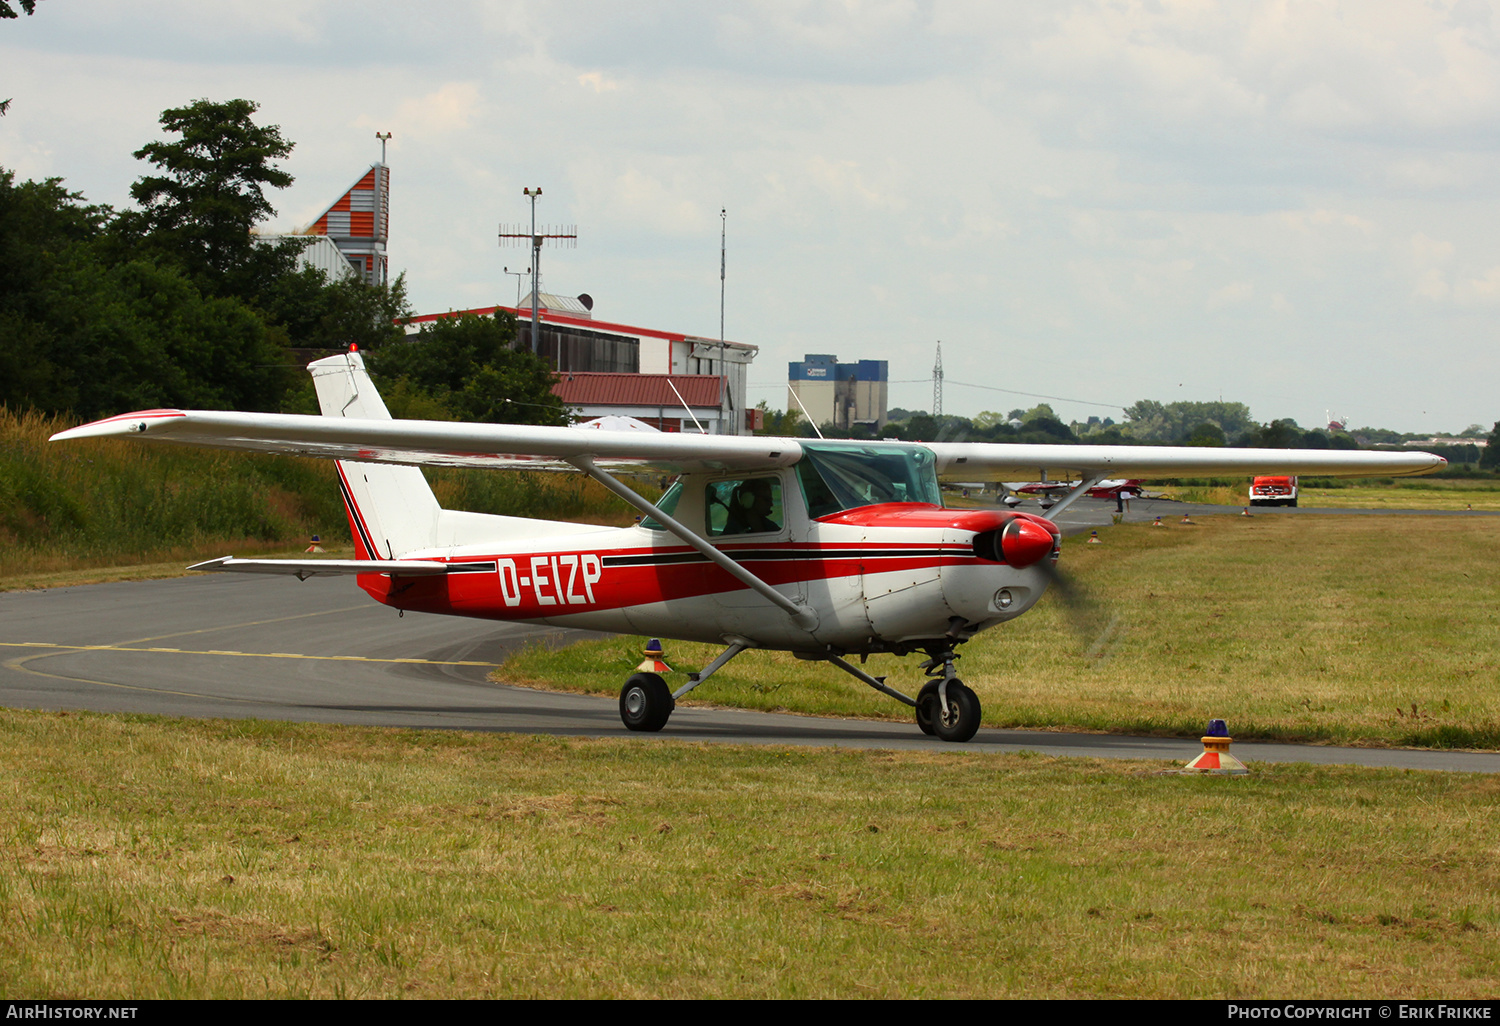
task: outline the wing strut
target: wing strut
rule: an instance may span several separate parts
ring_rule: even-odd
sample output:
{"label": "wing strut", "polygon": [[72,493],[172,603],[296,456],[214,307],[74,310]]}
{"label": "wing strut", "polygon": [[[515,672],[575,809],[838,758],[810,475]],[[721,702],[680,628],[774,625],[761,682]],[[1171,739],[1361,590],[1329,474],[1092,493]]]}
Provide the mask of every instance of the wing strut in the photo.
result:
{"label": "wing strut", "polygon": [[817,629],[818,619],[813,610],[788,598],[697,534],[594,464],[590,456],[568,458],[567,461],[636,508],[654,519],[682,541],[695,549],[739,580],[787,612],[798,627],[810,631]]}
{"label": "wing strut", "polygon": [[1098,474],[1084,478],[1058,502],[1045,512],[1045,519],[1055,521],[1058,515],[1079,498],[1086,494],[1088,490],[1094,487],[1105,478],[1105,474]]}

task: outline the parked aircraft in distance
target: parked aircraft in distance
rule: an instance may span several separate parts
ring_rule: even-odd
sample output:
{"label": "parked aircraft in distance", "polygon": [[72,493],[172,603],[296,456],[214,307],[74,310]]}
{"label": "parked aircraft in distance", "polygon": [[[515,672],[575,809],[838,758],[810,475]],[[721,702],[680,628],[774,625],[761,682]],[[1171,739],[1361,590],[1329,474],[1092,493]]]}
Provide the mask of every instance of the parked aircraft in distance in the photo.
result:
{"label": "parked aircraft in distance", "polygon": [[[1008,494],[1001,500],[1013,509],[1020,504],[1023,496],[1036,496],[1043,510],[1049,509],[1060,499],[1076,486],[1072,481],[1059,482],[1042,480],[1027,482],[1001,482]],[[1139,497],[1143,492],[1141,479],[1137,478],[1102,479],[1084,493],[1092,498],[1127,499]]]}
{"label": "parked aircraft in distance", "polygon": [[[119,436],[155,442],[334,458],[354,540],[356,559],[215,559],[194,570],[295,575],[348,574],[376,600],[397,608],[724,644],[724,652],[674,691],[654,673],[635,673],[624,683],[618,704],[630,730],[660,731],[678,700],[748,648],[777,649],[832,663],[866,684],[914,708],[919,729],[951,742],[971,739],[980,722],[980,701],[954,670],[962,643],[1033,608],[1050,584],[1062,537],[1052,520],[1081,496],[1154,477],[1278,474],[1337,476],[1412,475],[1440,469],[1446,461],[1427,453],[1114,446],[834,441],[392,420],[356,351],[311,363],[323,416],[160,410],[124,414],[58,433],[55,440]],[[573,471],[586,474],[644,514],[635,527],[611,528],[441,509],[418,467],[422,465]],[[943,508],[938,479],[997,482],[1037,473],[1079,476],[1044,517],[1014,510]],[[910,697],[848,660],[875,653],[923,653],[926,682]],[[678,475],[661,499],[649,502],[620,477],[630,473]]]}

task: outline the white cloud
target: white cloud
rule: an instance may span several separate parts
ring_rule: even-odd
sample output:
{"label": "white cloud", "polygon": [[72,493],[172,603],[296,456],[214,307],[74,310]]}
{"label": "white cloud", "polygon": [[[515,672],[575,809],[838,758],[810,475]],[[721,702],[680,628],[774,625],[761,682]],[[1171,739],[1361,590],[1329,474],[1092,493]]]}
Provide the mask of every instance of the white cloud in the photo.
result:
{"label": "white cloud", "polygon": [[1255,294],[1254,284],[1246,281],[1237,281],[1215,290],[1210,293],[1205,303],[1205,309],[1211,312],[1220,310],[1227,307],[1241,305],[1250,300]]}

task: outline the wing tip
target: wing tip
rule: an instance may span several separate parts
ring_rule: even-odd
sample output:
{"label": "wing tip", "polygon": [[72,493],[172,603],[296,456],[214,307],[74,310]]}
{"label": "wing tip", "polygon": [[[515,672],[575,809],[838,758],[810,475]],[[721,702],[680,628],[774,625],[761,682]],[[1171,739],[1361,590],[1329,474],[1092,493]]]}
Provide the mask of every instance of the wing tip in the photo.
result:
{"label": "wing tip", "polygon": [[180,409],[153,409],[122,414],[88,423],[53,434],[48,441],[65,441],[95,437],[106,437],[145,433],[153,422],[185,418],[189,415]]}

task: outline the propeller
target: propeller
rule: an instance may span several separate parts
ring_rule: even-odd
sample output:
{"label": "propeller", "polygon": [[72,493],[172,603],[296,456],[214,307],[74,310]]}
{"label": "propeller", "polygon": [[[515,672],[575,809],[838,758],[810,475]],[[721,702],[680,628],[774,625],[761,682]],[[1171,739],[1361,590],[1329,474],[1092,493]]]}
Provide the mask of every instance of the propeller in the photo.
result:
{"label": "propeller", "polygon": [[1062,604],[1064,619],[1077,638],[1084,655],[1090,659],[1101,659],[1107,656],[1122,633],[1124,619],[1119,613],[1110,611],[1085,586],[1058,566],[1056,556],[1060,546],[1061,532],[1050,519],[1028,514],[1013,514],[1001,529],[976,536],[975,549],[980,556],[1002,562],[1018,569],[1035,566],[1047,576],[1049,589],[1055,593]]}
{"label": "propeller", "polygon": [[1123,633],[1124,622],[1122,614],[1107,607],[1087,586],[1049,560],[1041,565],[1049,580],[1049,591],[1055,594],[1062,604],[1064,620],[1075,635],[1085,658],[1095,661],[1107,657]]}

